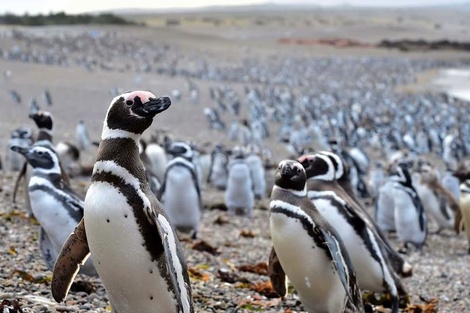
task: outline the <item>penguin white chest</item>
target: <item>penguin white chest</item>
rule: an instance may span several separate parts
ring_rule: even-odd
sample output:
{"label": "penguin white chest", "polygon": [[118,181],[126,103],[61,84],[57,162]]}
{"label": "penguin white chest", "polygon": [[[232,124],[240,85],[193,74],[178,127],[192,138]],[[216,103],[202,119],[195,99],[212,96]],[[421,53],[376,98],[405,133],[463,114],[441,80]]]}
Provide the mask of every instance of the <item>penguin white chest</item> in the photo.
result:
{"label": "penguin white chest", "polygon": [[75,227],[77,223],[69,214],[63,203],[62,203],[51,194],[41,190],[37,190],[29,192],[32,208],[32,212],[41,225],[41,226],[48,235],[56,251],[59,251],[66,240]]}
{"label": "penguin white chest", "polygon": [[[383,277],[384,273],[380,262],[374,259],[363,240],[353,227],[338,210],[335,206],[331,205],[329,201],[324,199],[315,199],[313,201],[316,207],[328,223],[336,230],[347,249],[356,272],[358,279],[360,288],[375,291],[383,291]],[[367,229],[368,234],[367,235],[377,254],[381,258],[381,253],[377,244],[370,233],[370,229]]]}
{"label": "penguin white chest", "polygon": [[[98,273],[101,278],[106,289],[113,309],[117,312],[175,312],[176,302],[172,293],[168,291],[169,287],[167,283],[160,273],[157,261],[152,259],[150,252],[146,250],[145,241],[133,212],[134,212],[126,197],[110,184],[103,182],[95,182],[89,187],[85,201],[85,211],[84,218],[89,246]],[[159,237],[155,227],[155,238]]]}
{"label": "penguin white chest", "polygon": [[341,312],[345,295],[345,291],[332,262],[323,248],[319,247],[304,227],[302,223],[299,219],[286,216],[285,214],[272,212],[270,218],[270,225],[271,235],[274,247],[281,264],[285,272],[292,284],[298,292],[305,309],[310,312]]}

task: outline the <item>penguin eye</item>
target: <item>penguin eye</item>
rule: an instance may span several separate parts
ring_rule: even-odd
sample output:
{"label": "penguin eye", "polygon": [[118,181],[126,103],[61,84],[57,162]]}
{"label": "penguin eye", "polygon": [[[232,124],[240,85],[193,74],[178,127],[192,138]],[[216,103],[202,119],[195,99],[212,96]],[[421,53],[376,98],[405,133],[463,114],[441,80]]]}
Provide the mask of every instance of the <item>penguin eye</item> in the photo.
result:
{"label": "penguin eye", "polygon": [[133,101],[131,100],[127,100],[126,103],[127,106],[132,106],[133,105]]}
{"label": "penguin eye", "polygon": [[299,174],[301,173],[301,169],[297,167],[296,169],[296,173]]}
{"label": "penguin eye", "polygon": [[36,154],[41,155],[45,154],[44,153],[43,151],[37,151]]}

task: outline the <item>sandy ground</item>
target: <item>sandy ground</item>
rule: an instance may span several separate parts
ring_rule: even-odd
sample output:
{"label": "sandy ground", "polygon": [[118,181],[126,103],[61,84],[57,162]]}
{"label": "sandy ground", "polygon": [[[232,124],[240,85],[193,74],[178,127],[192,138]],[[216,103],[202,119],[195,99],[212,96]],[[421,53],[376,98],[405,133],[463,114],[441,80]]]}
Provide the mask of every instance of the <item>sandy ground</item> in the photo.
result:
{"label": "sandy ground", "polygon": [[[414,52],[404,54],[397,51],[371,48],[340,49],[324,46],[299,46],[279,45],[276,40],[282,37],[319,38],[323,37],[348,38],[373,43],[385,38],[393,39],[408,38],[467,40],[470,27],[467,11],[422,10],[317,10],[311,14],[298,12],[262,14],[258,12],[227,13],[213,12],[205,14],[152,16],[134,18],[147,21],[153,28],[69,27],[38,28],[27,30],[35,33],[97,31],[115,31],[124,37],[150,41],[173,47],[180,57],[187,60],[202,55],[222,64],[239,63],[249,57],[259,58],[260,62],[269,62],[274,58],[305,56],[315,58],[328,56],[353,57],[371,55],[381,57],[451,60],[468,59],[470,54],[461,52]],[[200,91],[199,104],[190,102],[185,77],[143,73],[96,70],[90,71],[78,66],[59,67],[0,59],[0,73],[10,69],[13,73],[8,79],[0,78],[0,154],[3,158],[10,132],[20,125],[34,126],[28,118],[28,102],[31,97],[37,97],[41,106],[55,116],[55,141],[74,141],[75,124],[84,118],[92,138],[99,139],[103,119],[111,98],[109,89],[116,86],[124,90],[147,89],[158,95],[169,95],[173,89],[180,89],[183,95],[181,100],[174,100],[171,109],[155,119],[152,129],[166,129],[175,138],[203,143],[227,140],[225,135],[208,129],[202,109],[210,104],[209,87],[221,85],[217,81],[193,79]],[[291,294],[283,304],[250,289],[250,283],[267,282],[267,276],[243,273],[236,270],[238,265],[266,262],[270,245],[267,211],[256,210],[251,223],[241,217],[234,219],[223,225],[214,224],[214,220],[227,213],[217,210],[205,212],[200,238],[217,248],[221,254],[214,255],[192,249],[193,242],[184,242],[189,265],[203,277],[193,277],[193,288],[197,311],[210,312],[238,311],[295,312],[302,311],[299,304]],[[23,216],[21,201],[17,207],[11,204],[11,196],[14,174],[3,173],[0,201],[1,257],[5,265],[0,271],[0,291],[3,298],[20,297],[27,312],[55,312],[61,310],[103,312],[110,307],[99,280],[92,280],[95,291],[91,296],[81,293],[74,294],[64,306],[56,308],[45,284],[33,283],[21,278],[13,269],[21,269],[33,275],[51,276],[39,258],[36,240],[36,226]],[[448,231],[441,235],[430,235],[427,247],[422,252],[413,254],[408,258],[415,268],[413,277],[405,280],[412,302],[421,304],[430,299],[438,299],[440,312],[470,312],[470,274],[466,240]],[[437,69],[420,74],[415,85],[405,86],[399,91],[413,92],[431,89]],[[236,273],[248,281],[239,280],[232,284],[222,281],[219,271],[222,267]],[[206,188],[203,195],[207,206],[221,201],[223,194]],[[278,161],[288,154],[274,139],[267,142]],[[40,101],[44,88],[49,88],[54,104],[49,108]],[[17,90],[24,98],[21,104],[14,103],[8,92],[13,89]],[[0,47],[10,47],[14,44],[8,36],[0,36]],[[178,17],[182,21],[180,26],[165,26],[165,20]],[[88,181],[85,177],[81,182],[73,181],[83,195]],[[227,82],[230,87],[242,93],[244,83]],[[254,238],[240,236],[240,230],[253,230]],[[85,162],[92,163],[93,150],[85,156]],[[216,26],[209,20],[215,17],[221,20]],[[0,27],[0,34],[8,32],[10,28]],[[30,299],[29,295],[36,295],[40,300]]]}

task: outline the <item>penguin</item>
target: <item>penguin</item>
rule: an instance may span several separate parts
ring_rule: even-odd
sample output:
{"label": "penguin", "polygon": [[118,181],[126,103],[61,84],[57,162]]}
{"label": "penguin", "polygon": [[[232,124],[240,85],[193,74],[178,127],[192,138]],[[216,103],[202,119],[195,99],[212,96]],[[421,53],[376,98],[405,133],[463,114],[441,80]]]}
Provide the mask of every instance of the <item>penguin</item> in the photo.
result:
{"label": "penguin", "polygon": [[246,158],[246,162],[250,169],[251,175],[253,179],[253,190],[256,200],[260,200],[266,198],[266,185],[265,170],[262,158],[258,155],[256,147],[252,146],[248,148],[248,154]]}
{"label": "penguin", "polygon": [[394,212],[395,207],[394,202],[394,195],[395,183],[396,177],[389,177],[383,186],[379,188],[377,197],[376,198],[374,206],[375,220],[379,228],[383,233],[387,233],[396,232]]}
{"label": "penguin", "polygon": [[438,178],[438,173],[429,165],[422,165],[413,176],[413,184],[416,190],[425,210],[435,221],[438,227],[436,233],[439,233],[443,229],[453,229],[456,224],[456,215],[460,210],[459,204],[452,193],[442,186]]}
{"label": "penguin", "polygon": [[20,104],[22,101],[22,99],[20,95],[17,91],[12,89],[11,91],[10,89],[10,94],[12,98],[15,103]]}
{"label": "penguin", "polygon": [[24,158],[19,154],[10,149],[14,146],[20,146],[24,148],[28,147],[33,144],[32,135],[32,129],[22,126],[12,131],[11,136],[7,143],[8,149],[5,156],[6,160],[6,164],[5,169],[8,171],[18,171],[23,168],[24,162]]}
{"label": "penguin", "polygon": [[376,292],[389,292],[392,300],[392,312],[398,312],[399,306],[399,297],[398,290],[406,294],[403,286],[394,272],[387,255],[383,251],[381,238],[376,235],[376,229],[373,229],[373,224],[368,221],[335,192],[335,188],[328,188],[331,184],[322,178],[329,172],[334,172],[334,165],[326,155],[318,155],[304,156],[299,160],[306,170],[307,180],[307,196],[314,204],[324,219],[334,228],[341,238],[350,256],[357,275],[360,288]]}
{"label": "penguin", "polygon": [[[375,222],[355,196],[355,194],[351,186],[348,174],[349,168],[343,159],[335,153],[328,151],[322,151],[316,154],[303,156],[299,158],[307,173],[307,177],[311,177],[308,181],[308,185],[314,184],[315,188],[326,191],[333,191],[338,197],[346,202],[351,208],[356,216],[362,220],[373,234],[383,254],[386,255],[396,273],[401,276],[407,277],[412,275],[412,266],[401,257],[390,244],[388,240],[383,234]],[[322,184],[316,184],[313,180],[321,180]],[[401,284],[396,281],[397,286]]]}
{"label": "penguin", "polygon": [[[35,143],[48,146],[53,148],[52,140],[53,120],[52,115],[48,112],[39,110],[29,116],[36,124],[39,130]],[[26,161],[24,164],[17,177],[15,183],[13,193],[13,203],[17,202],[16,201],[16,197],[18,189],[22,179],[24,178],[24,190],[26,191],[28,188],[29,180],[31,176],[32,168]],[[70,186],[69,178],[60,161],[59,160],[59,165],[61,169],[61,173],[63,181],[66,185]],[[31,205],[30,203],[29,194],[25,191],[25,207],[28,214],[32,215]]]}
{"label": "penguin", "polygon": [[178,230],[185,232],[190,232],[193,239],[197,239],[197,234],[202,215],[202,203],[201,192],[196,167],[193,161],[193,150],[187,143],[181,142],[174,142],[168,147],[167,152],[175,157],[168,162],[163,182],[158,194],[158,198],[161,202],[166,213],[169,219],[170,224]]}
{"label": "penguin", "polygon": [[87,151],[91,144],[91,141],[85,124],[83,120],[80,120],[77,125],[75,131],[76,140],[78,144],[79,149],[83,151]]}
{"label": "penguin", "polygon": [[[139,143],[139,155],[145,169],[145,175],[150,187],[150,190],[157,196],[161,187],[161,180],[155,173],[152,167],[152,163],[150,159],[146,153],[147,147],[147,142],[140,138]],[[164,151],[163,150],[163,154],[165,158],[165,165],[166,163],[166,155]]]}
{"label": "penguin", "polygon": [[396,231],[399,239],[404,245],[402,251],[407,252],[409,244],[412,244],[417,250],[421,250],[425,243],[428,231],[427,224],[427,215],[417,192],[413,185],[410,173],[406,165],[399,163],[395,170],[398,178],[394,185],[393,195],[394,205],[394,215]]}
{"label": "penguin", "polygon": [[[68,187],[62,180],[61,171],[58,156],[54,149],[50,146],[37,143],[28,148],[17,146],[10,147],[12,150],[21,154],[33,168],[32,173],[28,186],[28,191],[31,202],[31,208],[34,215],[40,225],[39,244],[43,259],[44,259],[49,270],[52,270],[55,262],[62,246],[66,241],[69,235],[80,221],[83,216],[83,202],[73,190]],[[97,274],[90,258],[81,269],[81,273],[92,276],[97,276]]]}
{"label": "penguin", "polygon": [[155,142],[151,142],[146,144],[143,153],[145,154],[145,158],[147,158],[148,162],[144,163],[146,165],[146,169],[150,171],[159,181],[163,181],[168,160],[165,150],[161,145]]}
{"label": "penguin", "polygon": [[49,106],[52,106],[53,103],[51,95],[48,89],[45,89],[43,95],[43,102]]}
{"label": "penguin", "polygon": [[[283,160],[279,164],[275,174],[275,185],[271,193],[270,210],[270,231],[275,254],[279,260],[280,266],[298,293],[300,300],[307,312],[328,312],[332,313],[349,312],[364,312],[361,294],[358,285],[355,272],[348,253],[340,237],[331,225],[327,223],[307,196],[305,170],[299,162],[291,160]],[[270,260],[275,259],[271,254]],[[273,286],[279,285],[273,282]]]}
{"label": "penguin", "polygon": [[216,144],[212,153],[211,154],[211,163],[209,173],[207,177],[207,182],[219,190],[223,190],[226,188],[228,176],[228,168],[227,170],[228,162],[228,157],[224,147],[220,144]]}
{"label": "penguin", "polygon": [[130,91],[117,96],[112,100],[106,115],[90,186],[85,197],[84,217],[64,245],[54,267],[51,289],[54,298],[58,303],[64,300],[80,265],[91,253],[94,259],[96,269],[106,290],[113,312],[141,312],[194,312],[190,282],[182,247],[161,205],[151,191],[146,180],[144,167],[139,157],[138,142],[143,132],[150,127],[155,116],[169,108],[171,104],[170,97],[158,97],[147,91]]}
{"label": "penguin", "polygon": [[244,210],[246,217],[251,217],[252,211],[255,203],[255,199],[253,187],[253,178],[249,166],[246,161],[244,153],[240,147],[235,147],[230,158],[228,166],[228,175],[227,186],[224,195],[225,204],[228,210],[229,214],[234,214],[238,210]]}
{"label": "penguin", "polygon": [[[468,180],[466,180],[460,184],[460,191],[461,195],[460,200],[460,206],[462,218],[462,221],[465,229],[465,233],[468,241],[468,254],[470,254],[470,180],[466,179]],[[461,227],[461,225],[457,226]]]}

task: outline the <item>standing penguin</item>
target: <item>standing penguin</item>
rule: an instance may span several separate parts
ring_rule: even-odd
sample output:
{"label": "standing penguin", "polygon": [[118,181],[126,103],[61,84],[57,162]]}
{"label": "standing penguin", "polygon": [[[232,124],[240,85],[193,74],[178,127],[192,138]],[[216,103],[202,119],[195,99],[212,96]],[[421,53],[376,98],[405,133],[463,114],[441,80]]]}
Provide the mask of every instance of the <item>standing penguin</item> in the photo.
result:
{"label": "standing penguin", "polygon": [[255,199],[260,200],[266,197],[266,184],[265,171],[263,161],[257,152],[257,148],[253,146],[249,148],[248,156],[246,157],[246,161],[250,169],[252,175],[253,181],[253,188]]}
{"label": "standing penguin", "polygon": [[23,126],[16,129],[11,133],[11,137],[8,141],[8,149],[6,153],[6,162],[5,169],[8,171],[17,171],[21,169],[24,165],[24,158],[19,154],[10,149],[14,146],[20,146],[24,148],[28,147],[33,143],[32,136],[32,132],[30,128],[24,127]]}
{"label": "standing penguin", "polygon": [[226,188],[228,176],[228,169],[227,171],[228,159],[227,154],[223,145],[217,144],[214,149],[211,155],[211,163],[209,173],[207,177],[207,182],[215,187],[220,190],[224,190]]}
{"label": "standing penguin", "polygon": [[[39,130],[36,140],[36,143],[43,145],[47,145],[52,147],[52,140],[53,120],[52,115],[48,112],[38,110],[28,116],[36,123]],[[13,202],[16,203],[16,195],[20,184],[22,179],[24,178],[24,190],[26,191],[28,188],[29,180],[31,176],[32,168],[31,166],[28,166],[28,162],[25,161],[23,166],[19,173],[15,182],[13,194]],[[31,215],[31,206],[29,197],[29,193],[25,192],[24,194],[25,198],[25,203],[26,211]],[[60,163],[59,164],[61,167],[61,174],[64,181],[69,186],[69,181],[67,175],[63,169]]]}
{"label": "standing penguin", "polygon": [[150,312],[193,312],[190,282],[182,248],[160,204],[150,189],[145,176],[145,170],[139,156],[138,142],[142,134],[151,124],[155,115],[166,110],[171,104],[169,97],[156,98],[152,93],[145,91],[131,91],[116,97],[112,100],[105,119],[100,144],[93,171],[92,181],[85,198],[85,216],[65,244],[54,267],[53,278],[51,286],[54,299],[59,302],[64,300],[81,262],[91,253],[95,262],[96,269],[106,289],[113,311],[122,313],[133,312],[145,313]]}
{"label": "standing penguin", "polygon": [[189,145],[183,142],[172,142],[167,149],[168,153],[174,156],[168,163],[162,185],[159,191],[158,198],[161,202],[172,226],[181,231],[186,232],[190,231],[193,239],[197,238],[197,233],[202,213],[202,206],[201,193],[195,165],[193,163],[193,151]]}
{"label": "standing penguin", "polygon": [[404,243],[404,250],[406,252],[410,243],[417,249],[419,250],[424,246],[427,235],[427,216],[421,201],[412,182],[411,176],[406,165],[399,163],[396,168],[396,171],[398,179],[394,184],[394,216],[396,229],[399,240]]}
{"label": "standing penguin", "polygon": [[[31,177],[29,181],[28,189],[33,214],[40,224],[40,228],[39,243],[41,252],[48,268],[52,270],[60,250],[70,234],[83,217],[83,202],[63,181],[61,177],[61,171],[57,154],[51,146],[36,144],[28,148],[17,146],[10,147],[12,150],[22,154],[33,168]],[[89,275],[96,276],[96,272],[90,258],[81,269],[81,273]]]}
{"label": "standing penguin", "polygon": [[90,147],[91,143],[87,128],[86,127],[84,120],[80,120],[77,125],[75,131],[76,139],[80,150],[85,151]]}
{"label": "standing penguin", "polygon": [[459,204],[452,193],[442,186],[442,185],[438,179],[438,174],[432,166],[423,164],[413,176],[413,184],[422,202],[423,206],[426,211],[434,220],[437,224],[438,228],[436,232],[437,234],[443,229],[453,229],[455,225],[460,223],[456,219],[456,215],[460,210]]}
{"label": "standing penguin", "polygon": [[372,223],[354,209],[352,205],[342,198],[341,194],[328,177],[328,173],[334,173],[334,165],[326,155],[317,154],[304,156],[299,159],[306,170],[307,180],[307,194],[323,217],[339,234],[350,256],[358,278],[359,288],[376,292],[389,292],[392,300],[392,312],[397,313],[399,309],[399,290],[403,292],[404,288],[394,272],[387,255],[380,237],[376,235],[377,231]]}
{"label": "standing penguin", "polygon": [[255,203],[254,198],[252,174],[246,161],[245,156],[241,148],[236,147],[233,150],[228,167],[228,179],[224,197],[226,205],[230,214],[236,213],[236,210],[245,210],[246,217],[250,217]]}
{"label": "standing penguin", "polygon": [[309,312],[326,312],[330,313],[353,312],[364,312],[361,294],[357,285],[356,275],[347,251],[340,237],[332,227],[325,221],[312,202],[307,198],[305,170],[298,161],[285,160],[280,162],[275,174],[275,185],[272,190],[270,206],[270,230],[275,253],[283,270],[298,293],[305,310]]}
{"label": "standing penguin", "polygon": [[[412,266],[401,257],[390,244],[388,240],[383,234],[375,222],[362,205],[357,199],[350,183],[349,174],[349,168],[344,160],[338,155],[329,151],[322,151],[314,155],[301,157],[302,164],[306,170],[308,176],[313,178],[308,180],[308,185],[313,184],[312,180],[322,180],[322,185],[315,184],[318,189],[328,191],[332,191],[340,198],[347,203],[354,212],[352,212],[365,223],[373,235],[384,255],[388,257],[396,273],[404,277],[412,276]],[[316,164],[317,161],[321,164]]]}

